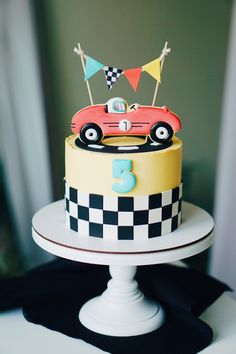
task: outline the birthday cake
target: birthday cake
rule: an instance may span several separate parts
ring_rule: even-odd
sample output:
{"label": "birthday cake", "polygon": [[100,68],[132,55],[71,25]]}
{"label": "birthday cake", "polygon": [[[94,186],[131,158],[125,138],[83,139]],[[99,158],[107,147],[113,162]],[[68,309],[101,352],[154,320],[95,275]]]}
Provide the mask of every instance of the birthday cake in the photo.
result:
{"label": "birthday cake", "polygon": [[71,122],[72,135],[65,140],[65,195],[66,223],[67,227],[80,237],[95,237],[113,240],[143,240],[161,236],[172,232],[180,226],[181,218],[182,184],[182,141],[174,135],[181,129],[181,123],[177,115],[170,111],[167,107],[143,106],[136,104],[129,105],[122,97],[111,98],[106,104],[93,105],[85,108],[75,114]]}

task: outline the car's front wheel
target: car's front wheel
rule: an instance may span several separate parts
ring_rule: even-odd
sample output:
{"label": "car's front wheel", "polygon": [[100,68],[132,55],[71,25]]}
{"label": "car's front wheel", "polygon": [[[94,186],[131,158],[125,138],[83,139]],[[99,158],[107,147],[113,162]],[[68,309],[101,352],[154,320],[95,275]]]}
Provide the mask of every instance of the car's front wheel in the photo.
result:
{"label": "car's front wheel", "polygon": [[80,131],[80,140],[86,144],[97,144],[101,141],[103,136],[101,128],[96,124],[92,123],[88,123],[83,126],[82,127]]}
{"label": "car's front wheel", "polygon": [[168,142],[172,139],[174,133],[172,128],[168,123],[164,122],[159,122],[155,124],[154,124],[151,129],[150,134],[151,139],[155,142],[162,143],[162,144]]}

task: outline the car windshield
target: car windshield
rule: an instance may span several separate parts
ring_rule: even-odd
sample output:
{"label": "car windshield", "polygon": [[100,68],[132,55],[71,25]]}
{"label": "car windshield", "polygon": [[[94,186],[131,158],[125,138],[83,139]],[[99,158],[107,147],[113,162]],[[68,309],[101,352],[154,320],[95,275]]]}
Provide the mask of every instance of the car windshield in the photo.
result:
{"label": "car windshield", "polygon": [[125,102],[119,101],[114,101],[113,103],[113,107],[112,107],[114,111],[119,112],[126,112],[126,106]]}

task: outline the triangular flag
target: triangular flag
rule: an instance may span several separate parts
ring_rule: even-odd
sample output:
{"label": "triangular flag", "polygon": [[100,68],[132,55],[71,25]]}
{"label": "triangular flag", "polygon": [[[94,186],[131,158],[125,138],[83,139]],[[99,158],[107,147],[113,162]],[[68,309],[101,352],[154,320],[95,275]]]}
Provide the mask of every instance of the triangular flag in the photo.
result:
{"label": "triangular flag", "polygon": [[135,68],[131,69],[128,69],[123,71],[123,73],[127,79],[130,83],[134,90],[135,91],[136,91],[138,86],[142,70],[142,68]]}
{"label": "triangular flag", "polygon": [[121,69],[116,68],[108,66],[104,66],[104,72],[106,80],[109,89],[110,91],[113,85],[117,80],[121,74],[123,70]]}
{"label": "triangular flag", "polygon": [[103,67],[104,67],[104,64],[102,64],[94,59],[90,57],[87,57],[86,62],[85,75],[84,79],[87,80]]}
{"label": "triangular flag", "polygon": [[150,75],[156,80],[159,82],[161,82],[161,74],[160,76],[161,70],[160,59],[158,58],[148,63],[141,68],[148,73]]}

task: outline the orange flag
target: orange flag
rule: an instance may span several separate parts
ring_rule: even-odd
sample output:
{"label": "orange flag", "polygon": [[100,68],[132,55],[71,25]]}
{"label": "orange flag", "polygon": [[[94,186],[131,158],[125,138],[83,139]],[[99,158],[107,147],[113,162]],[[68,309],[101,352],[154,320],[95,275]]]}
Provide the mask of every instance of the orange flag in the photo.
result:
{"label": "orange flag", "polygon": [[134,90],[135,91],[136,91],[138,86],[139,82],[141,76],[142,68],[134,68],[132,69],[128,69],[123,71],[123,73],[127,79],[130,83]]}

